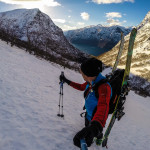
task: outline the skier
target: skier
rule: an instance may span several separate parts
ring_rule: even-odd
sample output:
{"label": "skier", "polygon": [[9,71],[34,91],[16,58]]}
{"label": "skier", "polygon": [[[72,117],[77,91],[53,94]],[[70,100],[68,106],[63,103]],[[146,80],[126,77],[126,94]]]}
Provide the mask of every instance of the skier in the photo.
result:
{"label": "skier", "polygon": [[74,145],[77,145],[75,146],[80,147],[80,139],[85,139],[86,142],[88,147],[90,147],[93,142],[93,138],[102,136],[103,127],[104,127],[108,116],[109,108],[109,103],[111,96],[111,87],[109,83],[105,83],[100,85],[98,88],[98,99],[94,90],[92,90],[92,88],[95,84],[101,80],[105,79],[105,77],[101,75],[102,69],[102,62],[94,58],[90,58],[81,64],[80,71],[81,74],[83,78],[86,82],[82,84],[76,83],[67,79],[64,75],[59,77],[62,82],[62,80],[72,87],[78,90],[84,91],[85,105],[86,110],[85,123],[85,127],[75,135],[73,139]]}

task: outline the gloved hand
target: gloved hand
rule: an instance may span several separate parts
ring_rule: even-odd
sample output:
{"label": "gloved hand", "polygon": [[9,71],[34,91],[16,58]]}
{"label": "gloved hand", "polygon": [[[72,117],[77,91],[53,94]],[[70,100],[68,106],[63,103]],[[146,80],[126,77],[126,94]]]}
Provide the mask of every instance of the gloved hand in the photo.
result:
{"label": "gloved hand", "polygon": [[99,122],[95,121],[92,121],[90,126],[84,128],[76,134],[73,140],[75,146],[79,147],[80,149],[80,139],[83,139],[84,138],[88,147],[90,147],[93,142],[93,138],[97,136],[98,134],[102,132],[103,128]]}
{"label": "gloved hand", "polygon": [[68,85],[72,82],[71,81],[67,79],[64,75],[65,74],[61,74],[59,78],[61,83],[62,82],[69,84]]}

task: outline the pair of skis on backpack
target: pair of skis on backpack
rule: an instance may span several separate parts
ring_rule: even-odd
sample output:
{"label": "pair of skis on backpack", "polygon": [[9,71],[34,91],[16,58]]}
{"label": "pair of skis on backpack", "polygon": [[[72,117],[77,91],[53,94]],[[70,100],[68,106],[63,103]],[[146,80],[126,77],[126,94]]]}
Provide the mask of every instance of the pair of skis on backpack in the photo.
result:
{"label": "pair of skis on backpack", "polygon": [[[127,55],[126,64],[125,68],[121,85],[121,88],[118,96],[117,97],[115,104],[115,107],[113,111],[111,119],[107,128],[103,136],[102,134],[100,138],[95,138],[94,140],[96,144],[96,145],[101,146],[102,144],[102,147],[107,147],[107,143],[110,132],[114,124],[116,119],[120,120],[125,113],[123,112],[124,108],[123,106],[125,102],[126,98],[127,93],[128,95],[129,89],[128,83],[130,70],[132,57],[134,44],[135,38],[137,33],[137,29],[135,28],[133,28],[130,35],[128,50]],[[124,36],[122,32],[121,34],[121,41],[118,53],[114,66],[112,70],[112,73],[107,76],[108,82],[114,74],[117,68],[117,66],[119,62],[123,49],[124,43]]]}

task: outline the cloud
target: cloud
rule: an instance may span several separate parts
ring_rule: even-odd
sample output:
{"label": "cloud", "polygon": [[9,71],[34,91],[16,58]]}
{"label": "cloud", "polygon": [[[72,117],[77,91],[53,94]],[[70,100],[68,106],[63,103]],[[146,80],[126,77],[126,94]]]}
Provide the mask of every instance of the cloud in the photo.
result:
{"label": "cloud", "polygon": [[122,18],[122,14],[118,12],[110,12],[105,14],[107,15],[104,17],[107,17],[107,19],[106,23],[110,25],[110,26],[117,25],[121,25],[127,22],[128,21],[124,20],[122,22],[118,19],[113,19],[116,18]]}
{"label": "cloud", "polygon": [[121,25],[122,24],[118,19],[114,20],[116,19],[107,19],[107,23],[111,26],[116,25]]}
{"label": "cloud", "polygon": [[83,18],[82,19],[87,21],[88,20],[89,20],[90,15],[88,13],[84,12],[83,12],[79,15]]}
{"label": "cloud", "polygon": [[82,26],[86,24],[83,22],[80,22],[76,23],[80,26]]}
{"label": "cloud", "polygon": [[90,3],[92,1],[88,0],[84,3]]}
{"label": "cloud", "polygon": [[10,4],[18,4],[19,5],[30,4],[34,5],[35,4],[42,5],[51,6],[55,7],[53,6],[60,6],[62,5],[54,0],[0,0],[2,2]]}
{"label": "cloud", "polygon": [[106,13],[106,17],[109,18],[121,18],[122,17],[121,13],[117,12],[108,12],[110,13]]}
{"label": "cloud", "polygon": [[53,19],[54,22],[63,23],[65,23],[67,21],[63,19]]}
{"label": "cloud", "polygon": [[73,12],[71,11],[73,10],[68,10],[69,13]]}
{"label": "cloud", "polygon": [[117,25],[121,25],[127,22],[126,20],[125,20],[121,22],[117,19],[114,19],[111,18],[107,19],[107,20],[106,24],[107,22],[110,26]]}
{"label": "cloud", "polygon": [[133,4],[134,0],[92,0],[92,2],[99,4],[105,4],[118,3],[128,2],[132,2]]}
{"label": "cloud", "polygon": [[78,28],[74,26],[64,25],[62,28],[63,31],[72,30],[76,29]]}

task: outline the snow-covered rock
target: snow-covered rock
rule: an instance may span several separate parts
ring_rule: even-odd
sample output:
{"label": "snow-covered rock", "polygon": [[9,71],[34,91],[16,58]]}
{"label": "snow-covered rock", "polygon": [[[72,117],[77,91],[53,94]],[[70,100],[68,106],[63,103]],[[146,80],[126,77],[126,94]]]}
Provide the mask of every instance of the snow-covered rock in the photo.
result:
{"label": "snow-covered rock", "polygon": [[120,26],[103,26],[101,24],[97,25],[90,26],[75,30],[72,30],[64,32],[65,35],[69,42],[76,44],[85,44],[94,46],[99,47],[102,49],[106,49],[107,51],[109,50],[117,44],[121,37],[120,34],[122,31],[126,36],[131,30],[131,28],[128,28]]}
{"label": "snow-covered rock", "polygon": [[[24,42],[27,42],[27,44],[31,45],[43,51],[45,51],[54,56],[58,59],[61,57],[64,58],[64,61],[70,60],[74,61],[78,61],[83,55],[84,58],[84,54],[80,51],[72,46],[67,40],[64,35],[62,30],[54,24],[50,17],[47,15],[43,13],[38,9],[16,9],[18,10],[14,10],[0,13],[0,30],[2,34],[4,31],[8,38],[10,36],[9,40],[14,42],[18,39]],[[16,39],[15,40],[11,40],[14,39]]]}

